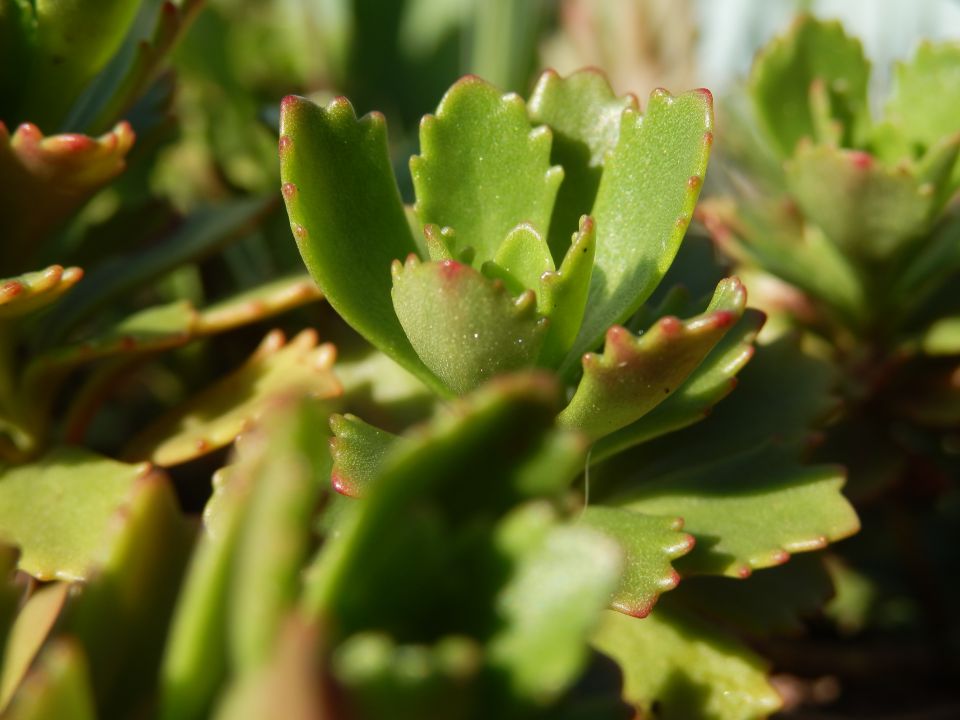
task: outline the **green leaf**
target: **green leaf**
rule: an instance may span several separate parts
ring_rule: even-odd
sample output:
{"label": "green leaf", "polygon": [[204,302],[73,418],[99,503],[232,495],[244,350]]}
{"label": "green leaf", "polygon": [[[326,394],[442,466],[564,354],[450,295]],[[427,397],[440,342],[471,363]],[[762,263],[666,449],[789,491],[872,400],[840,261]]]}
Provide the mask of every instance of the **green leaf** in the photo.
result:
{"label": "green leaf", "polygon": [[[902,167],[888,168],[877,163],[873,157],[863,152],[802,143],[785,167],[787,183],[805,217],[820,227],[831,241],[851,256],[868,259],[886,259],[893,256],[911,241],[916,239],[928,229],[941,205],[941,194],[936,187],[948,178],[953,165],[952,159],[939,173],[939,177],[929,181]],[[960,134],[949,150],[954,161],[960,148]]]}
{"label": "green leaf", "polygon": [[0,538],[21,548],[18,568],[41,580],[71,580],[87,578],[95,563],[106,549],[112,520],[128,504],[133,487],[147,481],[156,474],[149,464],[129,465],[98,456],[85,450],[64,448],[55,451],[33,463],[0,471]]}
{"label": "green leaf", "polygon": [[688,225],[701,188],[712,141],[713,114],[711,97],[708,91],[694,91],[674,97],[662,90],[653,91],[644,115],[628,108],[622,112],[617,144],[607,157],[591,215],[597,224],[597,248],[588,301],[580,333],[561,370],[568,373],[579,361],[581,354],[596,347],[610,326],[624,321],[648,299],[672,263]]}
{"label": "green leaf", "polygon": [[83,271],[76,267],[64,268],[58,265],[53,265],[41,271],[26,273],[17,277],[0,280],[0,319],[24,315],[40,309],[56,302],[71,289],[83,277]]}
{"label": "green leaf", "polygon": [[549,69],[540,76],[529,100],[529,113],[532,121],[550,126],[554,136],[550,161],[564,168],[564,178],[560,186],[550,222],[549,245],[557,261],[564,256],[569,246],[568,238],[582,215],[588,214],[593,206],[607,154],[615,148],[620,132],[621,116],[626,108],[640,112],[635,96],[616,97],[603,73],[593,69],[584,69],[564,78]]}
{"label": "green leaf", "polygon": [[[5,273],[24,271],[31,265],[42,241],[96,191],[122,172],[125,166],[125,158],[135,139],[129,123],[124,122],[97,138],[74,134],[44,136],[36,126],[28,123],[20,125],[11,137],[4,123],[0,122],[0,217],[4,217],[4,241],[0,256]],[[42,213],[35,210],[42,205]]]}
{"label": "green leaf", "polygon": [[703,576],[687,578],[668,598],[669,604],[688,608],[707,618],[744,630],[756,636],[763,637],[773,634],[800,633],[804,630],[803,618],[815,615],[833,595],[833,584],[825,568],[821,552],[795,556],[786,564],[756,572],[746,581],[738,578]]}
{"label": "green leaf", "polygon": [[33,671],[29,674],[4,716],[8,720],[47,720],[53,718],[60,720],[95,720],[97,715],[90,685],[88,666],[84,653],[77,643],[69,639],[59,638],[44,649]]}
{"label": "green leaf", "polygon": [[[333,639],[376,628],[407,642],[433,640],[438,632],[474,635],[490,631],[492,599],[499,586],[498,574],[490,575],[492,523],[524,496],[522,469],[539,453],[559,405],[559,389],[548,375],[526,374],[498,378],[434,419],[427,428],[399,442],[384,462],[375,491],[357,506],[344,528],[325,545],[310,578],[304,606],[329,619]],[[451,577],[469,578],[468,583],[442,581]]]}
{"label": "green leaf", "polygon": [[504,96],[493,86],[474,76],[467,76],[455,83],[442,99],[435,116],[427,114],[420,123],[421,155],[411,158],[410,167],[417,199],[415,209],[421,222],[454,228],[458,252],[467,247],[474,248],[476,267],[494,258],[505,237],[519,224],[528,223],[543,236],[547,236],[551,214],[563,171],[550,165],[551,131],[546,127],[531,128],[524,101],[514,94]]}
{"label": "green leaf", "polygon": [[405,264],[395,263],[393,269],[394,280],[393,297],[396,314],[407,336],[426,366],[454,392],[463,394],[498,374],[532,365],[538,354],[546,328],[546,321],[536,315],[536,295],[529,289],[514,300],[502,284],[491,281],[469,266],[452,260],[422,263],[411,256]]}
{"label": "green leaf", "polygon": [[590,527],[558,526],[549,505],[543,503],[523,506],[507,517],[497,531],[497,544],[514,566],[513,575],[496,598],[497,613],[502,627],[488,642],[489,666],[507,675],[514,694],[546,704],[556,699],[579,675],[586,664],[588,653],[587,639],[618,583],[622,558],[617,544]]}
{"label": "green leaf", "polygon": [[769,139],[783,157],[791,156],[801,138],[817,139],[820,135],[814,109],[810,104],[811,88],[816,82],[825,87],[832,118],[844,128],[843,145],[847,147],[856,146],[856,141],[864,136],[869,122],[867,95],[869,68],[859,40],[847,35],[838,21],[821,21],[805,14],[797,20],[787,34],[774,40],[761,52],[753,66],[749,82],[749,91],[757,118]]}
{"label": "green leaf", "polygon": [[555,267],[548,247],[545,240],[531,224],[522,223],[510,231],[497,250],[493,260],[483,263],[481,270],[487,277],[502,280],[512,294],[517,295],[528,289],[534,289],[539,286],[541,277],[544,273],[554,271]]}
{"label": "green leaf", "polygon": [[7,641],[3,647],[2,664],[0,664],[0,713],[4,710],[43,645],[60,614],[66,600],[70,585],[66,583],[53,583],[36,590],[22,607],[12,627]]}
{"label": "green leaf", "polygon": [[766,718],[780,708],[783,701],[767,681],[765,668],[760,658],[738,642],[705,623],[681,611],[660,608],[648,618],[639,619],[609,611],[604,614],[603,622],[593,641],[595,648],[617,660],[624,673],[624,696],[640,713],[649,714],[656,703],[657,717],[663,720],[688,720],[692,718],[710,718],[714,720],[746,720]]}
{"label": "green leaf", "polygon": [[948,135],[955,135],[959,128],[956,119],[957,107],[951,104],[953,97],[943,92],[944,88],[956,87],[960,80],[960,46],[954,43],[939,43],[924,42],[918,48],[915,56],[908,62],[899,63],[895,68],[893,90],[886,105],[886,118],[898,128],[915,147],[919,146],[922,151],[931,148]]}
{"label": "green leaf", "polygon": [[342,390],[331,372],[335,351],[331,344],[317,345],[318,339],[314,330],[302,332],[288,343],[281,331],[273,331],[264,338],[257,350],[245,364],[161,417],[130,441],[123,455],[130,458],[148,458],[162,466],[176,465],[228,445],[279,397],[309,395],[320,398],[337,397]]}
{"label": "green leaf", "polygon": [[821,549],[829,543],[849,536],[859,529],[858,516],[840,491],[845,479],[843,470],[832,466],[803,467],[790,460],[789,455],[776,448],[762,447],[757,450],[717,461],[698,464],[689,463],[685,470],[641,483],[635,490],[617,500],[617,504],[640,513],[683,517],[685,530],[698,539],[694,550],[677,563],[682,573],[724,574],[735,577],[746,577],[755,569],[782,564],[793,553]]}
{"label": "green leaf", "polygon": [[635,339],[623,326],[614,326],[607,332],[605,350],[600,357],[590,352],[583,357],[584,374],[573,398],[558,418],[559,425],[581,430],[593,439],[597,439],[631,424],[658,405],[683,384],[743,313],[746,301],[746,292],[739,280],[730,277],[719,284],[712,300],[703,314],[684,321],[671,316],[662,318],[640,337]]}
{"label": "green leaf", "polygon": [[354,415],[331,415],[330,424],[334,436],[329,443],[333,464],[330,480],[334,489],[341,494],[353,497],[365,497],[381,466],[384,457],[397,441],[397,436],[366,423]]}
{"label": "green leaf", "polygon": [[22,116],[50,129],[56,128],[80,93],[95,75],[101,70],[120,47],[128,30],[136,16],[139,4],[136,0],[108,0],[99,4],[95,13],[83,2],[39,2],[34,4],[35,22],[29,65],[25,69],[24,87],[27,88],[21,110]]}
{"label": "green leaf", "polygon": [[946,317],[936,321],[925,330],[921,343],[922,350],[926,355],[939,356],[960,355],[960,317]]}
{"label": "green leaf", "polygon": [[269,282],[206,307],[200,313],[194,330],[195,334],[206,335],[224,331],[262,320],[308,303],[322,299],[322,295],[310,278],[304,274],[297,274]]}
{"label": "green leaf", "polygon": [[539,282],[538,311],[550,321],[539,360],[540,366],[553,367],[559,364],[577,337],[586,307],[596,250],[596,225],[588,215],[580,218],[579,230],[574,235],[559,270],[541,274]]}
{"label": "green leaf", "polygon": [[251,486],[246,516],[240,530],[232,572],[228,618],[228,643],[232,668],[240,674],[252,670],[270,659],[284,619],[295,609],[301,594],[303,568],[313,548],[312,533],[318,502],[329,486],[331,458],[323,444],[325,414],[319,404],[302,399],[264,418],[258,439],[259,453],[248,452],[235,471],[249,473]]}
{"label": "green leaf", "polygon": [[619,543],[624,553],[624,571],[619,586],[613,596],[611,606],[618,611],[639,618],[648,616],[660,595],[676,587],[681,578],[672,566],[671,561],[689,552],[694,545],[694,537],[681,531],[684,521],[680,518],[656,517],[617,508],[592,505],[585,509],[580,522],[601,532]]}
{"label": "green leaf", "polygon": [[387,149],[386,125],[382,115],[371,113],[358,121],[350,102],[338,97],[323,109],[302,98],[287,97],[281,107],[281,174],[283,190],[292,230],[308,270],[332,306],[359,333],[437,391],[447,394],[445,389],[425,367],[407,340],[390,300],[390,263],[417,251],[392,172]]}
{"label": "green leaf", "polygon": [[701,420],[734,389],[737,383],[736,375],[754,355],[754,341],[765,320],[763,313],[747,308],[738,322],[710,352],[702,363],[690,375],[677,391],[637,421],[596,441],[591,454],[591,461],[598,462],[628,448],[681,429]]}
{"label": "green leaf", "polygon": [[116,298],[138,290],[177,268],[201,259],[248,232],[276,201],[272,198],[257,197],[221,203],[214,208],[199,209],[190,215],[162,242],[143,250],[123,255],[103,263],[88,273],[72,294],[70,303],[60,304],[47,320],[43,339],[47,348],[61,342],[68,332]]}
{"label": "green leaf", "polygon": [[82,645],[88,660],[100,717],[129,717],[142,707],[143,698],[154,692],[169,622],[196,528],[182,516],[172,486],[162,473],[153,473],[135,484],[124,513],[109,525],[110,536],[96,571],[67,607],[58,628],[65,635],[76,637]]}

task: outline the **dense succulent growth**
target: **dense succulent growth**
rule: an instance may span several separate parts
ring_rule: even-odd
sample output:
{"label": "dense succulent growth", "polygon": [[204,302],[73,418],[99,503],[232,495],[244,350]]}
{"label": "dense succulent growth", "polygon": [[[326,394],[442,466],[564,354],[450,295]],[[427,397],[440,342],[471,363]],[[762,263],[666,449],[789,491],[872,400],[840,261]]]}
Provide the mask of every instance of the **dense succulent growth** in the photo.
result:
{"label": "dense succulent growth", "polygon": [[[618,97],[600,71],[541,75],[527,101],[472,75],[457,81],[420,125],[419,151],[409,162],[411,204],[404,204],[381,114],[356,115],[350,101],[286,97],[279,112],[280,194],[236,198],[183,213],[153,197],[148,175],[173,126],[166,58],[199,8],[198,2],[107,2],[93,32],[81,4],[0,2],[0,483],[0,716],[7,718],[568,718],[763,718],[782,704],[753,641],[796,630],[850,572],[812,552],[858,531],[860,519],[842,493],[843,467],[809,462],[812,436],[836,410],[837,364],[849,413],[839,432],[858,432],[860,416],[881,405],[884,450],[948,464],[956,426],[954,397],[935,385],[956,375],[956,170],[959,135],[924,112],[925,83],[947,83],[957,67],[955,48],[926,48],[901,71],[886,122],[870,120],[863,57],[837,27],[806,20],[759,61],[750,88],[766,144],[743,165],[772,188],[750,202],[710,201],[702,216],[742,263],[745,280],[770,271],[808,292],[798,323],[828,339],[832,352],[807,353],[762,283],[755,294],[774,319],[770,340],[757,341],[766,315],[747,306],[747,291],[688,230],[713,146],[713,98],[706,90]],[[259,324],[323,298],[327,302],[292,339]],[[343,84],[366,92],[375,70],[345,51]],[[262,263],[279,272],[252,273],[278,223],[290,260]],[[494,3],[481,3],[470,21],[476,45],[491,29]],[[500,69],[515,84],[529,62],[530,41]],[[252,264],[230,250],[253,230]],[[357,2],[354,33],[371,23]],[[246,363],[238,356],[263,337]]]}
{"label": "dense succulent growth", "polygon": [[955,545],[960,441],[960,218],[958,214],[960,134],[953,89],[960,78],[960,44],[923,44],[892,72],[892,87],[878,116],[868,94],[870,69],[860,44],[837,23],[803,17],[758,56],[746,87],[746,109],[728,149],[729,193],[704,204],[699,211],[721,248],[736,260],[776,327],[803,329],[815,353],[836,363],[844,401],[841,416],[829,429],[819,454],[844,462],[850,468],[849,494],[863,506],[866,532],[843,553],[851,567],[838,566],[842,589],[855,587],[862,600],[835,617],[847,629],[929,632],[935,639],[913,659],[933,678],[955,652],[960,633],[952,612],[957,556],[943,548]]}

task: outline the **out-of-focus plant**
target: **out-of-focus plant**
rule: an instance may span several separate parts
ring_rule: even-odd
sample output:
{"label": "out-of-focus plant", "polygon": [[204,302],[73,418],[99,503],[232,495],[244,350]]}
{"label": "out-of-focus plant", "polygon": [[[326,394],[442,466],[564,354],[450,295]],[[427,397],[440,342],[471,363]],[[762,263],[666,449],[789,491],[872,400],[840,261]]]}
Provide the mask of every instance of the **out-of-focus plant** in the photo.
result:
{"label": "out-of-focus plant", "polygon": [[761,305],[773,314],[776,326],[801,328],[815,342],[810,346],[840,369],[843,415],[829,430],[819,455],[844,462],[851,470],[850,494],[864,507],[865,531],[848,549],[855,568],[840,575],[870,587],[873,601],[861,604],[858,613],[837,615],[844,626],[929,627],[935,639],[923,656],[929,667],[939,666],[942,655],[959,637],[951,611],[957,555],[945,548],[954,546],[960,449],[960,219],[957,212],[959,129],[952,89],[960,78],[960,45],[948,43],[920,45],[912,59],[895,66],[892,88],[878,116],[868,95],[870,69],[860,45],[837,24],[804,16],[759,55],[748,81],[746,110],[730,119],[728,195],[703,204],[701,214],[721,248],[737,261]]}

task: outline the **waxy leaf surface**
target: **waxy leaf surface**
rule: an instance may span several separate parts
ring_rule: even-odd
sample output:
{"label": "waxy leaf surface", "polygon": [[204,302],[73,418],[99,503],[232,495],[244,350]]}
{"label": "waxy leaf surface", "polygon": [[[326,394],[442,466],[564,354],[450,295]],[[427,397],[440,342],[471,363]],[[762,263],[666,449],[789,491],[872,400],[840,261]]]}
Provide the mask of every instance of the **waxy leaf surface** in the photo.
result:
{"label": "waxy leaf surface", "polygon": [[515,226],[526,222],[546,238],[558,187],[564,171],[550,165],[551,132],[547,128],[531,126],[524,101],[514,94],[503,96],[497,88],[474,76],[467,76],[454,84],[441,101],[436,114],[425,116],[421,123],[421,155],[412,157],[410,167],[417,199],[415,209],[421,223],[454,228],[457,251],[470,247],[474,249],[476,267],[494,258],[500,245]]}
{"label": "waxy leaf surface", "polygon": [[501,373],[533,365],[542,344],[547,323],[537,315],[535,294],[528,290],[515,300],[502,284],[486,278],[470,266],[451,260],[421,263],[411,256],[405,264],[395,263],[393,297],[397,317],[423,363],[455,393],[462,394]]}
{"label": "waxy leaf surface", "polygon": [[691,217],[703,180],[712,142],[713,115],[712,98],[708,91],[694,91],[675,97],[662,90],[652,92],[644,114],[628,109],[622,113],[617,144],[607,157],[591,214],[597,225],[597,248],[586,311],[579,335],[562,368],[566,373],[575,366],[583,352],[596,347],[609,327],[624,321],[637,310],[656,288],[675,257]]}

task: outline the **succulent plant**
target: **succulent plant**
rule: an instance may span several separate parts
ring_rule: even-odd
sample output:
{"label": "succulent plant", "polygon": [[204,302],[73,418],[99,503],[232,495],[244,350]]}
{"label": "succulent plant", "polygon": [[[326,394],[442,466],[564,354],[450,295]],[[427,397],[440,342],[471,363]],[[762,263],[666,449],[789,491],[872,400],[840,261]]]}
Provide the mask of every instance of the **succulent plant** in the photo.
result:
{"label": "succulent plant", "polygon": [[[954,535],[960,429],[960,222],[958,212],[960,126],[953,111],[955,96],[948,91],[960,76],[960,45],[924,43],[892,72],[892,88],[882,107],[869,96],[870,68],[860,45],[840,24],[804,16],[757,56],[744,95],[731,101],[730,142],[726,145],[727,193],[704,201],[699,212],[720,248],[732,256],[758,304],[770,313],[777,329],[805,332],[808,350],[835,364],[843,402],[816,453],[850,467],[849,493],[864,516],[864,533],[839,552],[844,559],[832,565],[841,587],[833,618],[844,628],[921,632],[924,626],[935,639],[917,652],[925,667],[934,667],[944,652],[955,653],[957,629],[944,603],[951,603],[956,554],[945,550]],[[845,598],[860,596],[855,612]],[[903,668],[888,670],[898,678]]]}

